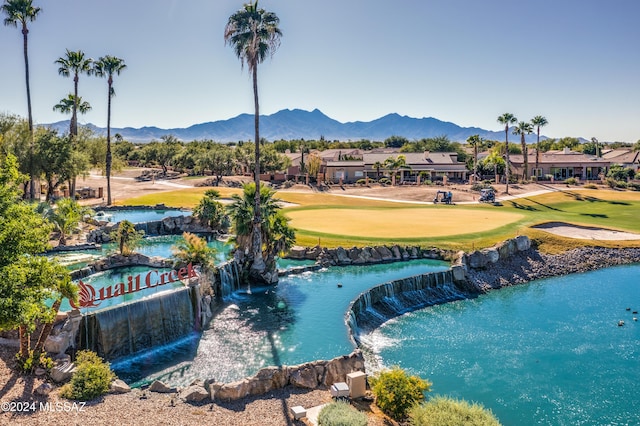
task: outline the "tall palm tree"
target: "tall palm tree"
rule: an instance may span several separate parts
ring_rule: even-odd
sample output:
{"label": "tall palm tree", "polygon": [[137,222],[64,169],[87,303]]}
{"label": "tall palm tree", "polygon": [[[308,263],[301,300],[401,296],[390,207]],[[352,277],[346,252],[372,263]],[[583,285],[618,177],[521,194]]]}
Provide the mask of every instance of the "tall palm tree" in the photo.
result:
{"label": "tall palm tree", "polygon": [[79,74],[85,74],[90,75],[92,71],[92,64],[93,60],[85,57],[85,54],[81,50],[73,51],[66,49],[66,56],[56,60],[55,63],[59,65],[58,73],[63,76],[66,77],[73,75],[74,86],[72,116],[70,126],[70,133],[72,140],[77,134],[77,113],[79,105],[78,103],[81,99],[78,95],[78,90]]}
{"label": "tall palm tree", "polygon": [[111,131],[110,127],[111,113],[111,100],[115,93],[113,86],[113,75],[115,74],[119,75],[126,67],[124,60],[113,56],[107,55],[94,62],[92,72],[99,77],[107,77],[108,87],[108,103],[107,126],[107,149],[106,156],[105,171],[107,182],[107,205],[111,205],[112,203],[110,179],[112,162],[111,143]]}
{"label": "tall palm tree", "polygon": [[478,153],[479,147],[483,144],[484,140],[477,134],[476,134],[467,138],[466,142],[473,147],[474,151],[474,171],[473,169],[474,178],[477,178],[477,173]]}
{"label": "tall palm tree", "polygon": [[528,151],[525,139],[525,136],[533,132],[533,125],[528,122],[520,121],[513,131],[514,135],[521,135],[521,147],[523,155],[524,164],[523,173],[523,179],[525,182],[528,178]]}
{"label": "tall palm tree", "polygon": [[1,8],[6,15],[4,21],[4,25],[17,27],[20,22],[23,38],[23,50],[25,66],[25,76],[27,97],[28,115],[28,123],[30,135],[30,155],[29,162],[30,184],[30,199],[35,199],[35,183],[34,160],[34,143],[33,120],[31,101],[29,77],[28,46],[28,31],[27,21],[34,22],[42,8],[34,7],[31,0],[7,0]]}
{"label": "tall palm tree", "polygon": [[540,115],[535,117],[531,120],[531,124],[537,128],[537,137],[536,148],[535,167],[536,171],[539,167],[539,154],[540,128],[548,124],[548,122],[546,118]]}
{"label": "tall palm tree", "polygon": [[[259,109],[257,75],[257,66],[269,56],[273,55],[279,46],[282,33],[278,27],[279,19],[275,13],[266,11],[258,8],[258,0],[254,2],[245,4],[243,8],[230,16],[224,31],[225,44],[231,45],[236,55],[240,59],[242,67],[246,64],[253,77],[255,148],[255,156],[254,179],[256,188],[260,188],[260,148],[259,125]],[[258,277],[265,271],[266,266],[262,254],[261,221],[260,190],[255,190],[254,213],[252,237],[252,250],[253,260],[250,268]]]}
{"label": "tall palm tree", "polygon": [[497,121],[505,126],[505,173],[506,183],[505,192],[508,196],[509,192],[509,156],[508,133],[510,124],[514,124],[517,122],[517,118],[513,114],[509,113],[505,113],[497,118]]}

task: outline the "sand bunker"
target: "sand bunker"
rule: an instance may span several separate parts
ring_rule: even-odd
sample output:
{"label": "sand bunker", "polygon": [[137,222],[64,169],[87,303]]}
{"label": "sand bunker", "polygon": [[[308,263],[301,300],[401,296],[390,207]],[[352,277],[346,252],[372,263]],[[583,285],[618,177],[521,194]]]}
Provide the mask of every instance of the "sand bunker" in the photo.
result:
{"label": "sand bunker", "polygon": [[614,241],[627,240],[640,240],[640,234],[613,230],[603,228],[582,226],[570,224],[562,222],[550,222],[534,226],[532,228],[540,229],[553,234],[565,237],[581,239]]}

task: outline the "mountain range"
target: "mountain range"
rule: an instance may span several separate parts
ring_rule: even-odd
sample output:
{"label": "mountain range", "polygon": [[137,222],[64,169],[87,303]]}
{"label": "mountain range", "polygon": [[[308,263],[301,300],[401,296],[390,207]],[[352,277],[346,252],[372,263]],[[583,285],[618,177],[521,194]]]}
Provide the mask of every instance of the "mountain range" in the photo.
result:
{"label": "mountain range", "polygon": [[[270,141],[281,139],[289,140],[298,139],[316,140],[323,136],[326,140],[355,141],[363,139],[374,141],[383,141],[391,136],[401,136],[411,140],[415,140],[446,135],[451,141],[464,142],[469,136],[477,134],[486,139],[503,141],[505,136],[503,131],[491,131],[475,127],[463,127],[431,117],[425,118],[414,118],[393,113],[368,122],[359,121],[342,123],[329,117],[316,108],[312,111],[284,109],[270,115],[262,115],[260,119],[260,136]],[[230,119],[197,124],[184,128],[163,129],[158,127],[126,128],[111,128],[111,134],[119,134],[126,140],[133,142],[146,142],[157,140],[166,135],[172,135],[183,141],[202,140],[213,140],[219,142],[235,142],[243,140],[252,140],[254,136],[254,116],[250,114],[241,114]],[[52,123],[47,125],[63,133],[69,130],[69,120]],[[90,123],[86,125],[98,134],[106,135],[106,128],[100,128]],[[510,134],[510,141],[518,143],[521,137]],[[536,134],[527,135],[527,142],[535,142]]]}

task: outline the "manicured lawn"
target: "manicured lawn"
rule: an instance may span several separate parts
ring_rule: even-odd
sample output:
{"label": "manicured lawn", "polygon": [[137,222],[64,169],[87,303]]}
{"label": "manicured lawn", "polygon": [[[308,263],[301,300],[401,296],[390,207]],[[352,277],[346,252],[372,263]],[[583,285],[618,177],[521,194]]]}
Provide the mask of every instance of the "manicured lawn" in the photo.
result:
{"label": "manicured lawn", "polygon": [[[296,231],[297,244],[307,246],[319,244],[326,247],[342,246],[346,247],[396,243],[438,247],[454,250],[468,250],[487,247],[505,239],[524,234],[534,238],[550,250],[565,247],[595,243],[585,240],[575,240],[553,236],[543,231],[531,229],[531,225],[553,221],[565,222],[640,233],[640,193],[608,190],[578,190],[570,189],[537,196],[504,201],[499,205],[410,205],[383,201],[339,196],[323,193],[300,193],[278,192],[277,197],[288,203],[285,211]],[[126,204],[151,204],[164,203],[169,206],[184,207],[194,207],[207,188],[194,188],[148,195],[133,199],[125,200]],[[241,193],[238,188],[218,188],[222,198],[228,198],[234,193]],[[640,242],[610,242],[603,245],[620,246],[640,246]]]}

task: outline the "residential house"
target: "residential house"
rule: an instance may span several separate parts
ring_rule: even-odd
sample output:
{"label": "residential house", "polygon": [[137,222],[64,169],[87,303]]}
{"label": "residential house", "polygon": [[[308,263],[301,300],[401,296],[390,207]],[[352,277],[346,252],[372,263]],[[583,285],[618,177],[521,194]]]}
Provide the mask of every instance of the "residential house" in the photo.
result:
{"label": "residential house", "polygon": [[[538,168],[535,167],[536,161],[535,150],[530,150],[527,157],[528,161],[528,170],[529,176],[542,180],[550,180],[559,181],[573,177],[582,180],[593,180],[598,179],[601,173],[606,174],[607,167],[612,163],[608,160],[598,156],[572,151],[567,147],[560,151],[555,151],[541,152],[539,156]],[[511,165],[512,175],[522,177],[524,170],[524,156],[513,154],[509,157]]]}
{"label": "residential house", "polygon": [[631,168],[637,173],[640,167],[640,151],[634,151],[630,148],[618,148],[602,154],[604,158],[609,161],[611,165],[618,164],[626,168]]}
{"label": "residential house", "polygon": [[[419,153],[404,153],[394,152],[390,153],[384,152],[367,152],[363,153],[364,170],[365,175],[371,178],[377,179],[378,170],[375,166],[376,163],[384,164],[385,160],[391,157],[396,158],[402,154],[406,160],[407,168],[398,170],[400,182],[413,182],[417,180],[417,176],[422,173],[427,175],[426,178],[433,181],[438,180],[442,180],[445,175],[448,180],[455,180],[462,181],[466,180],[468,172],[465,163],[457,161],[457,152],[431,152],[428,151]],[[390,172],[384,169],[379,170],[386,175]]]}

